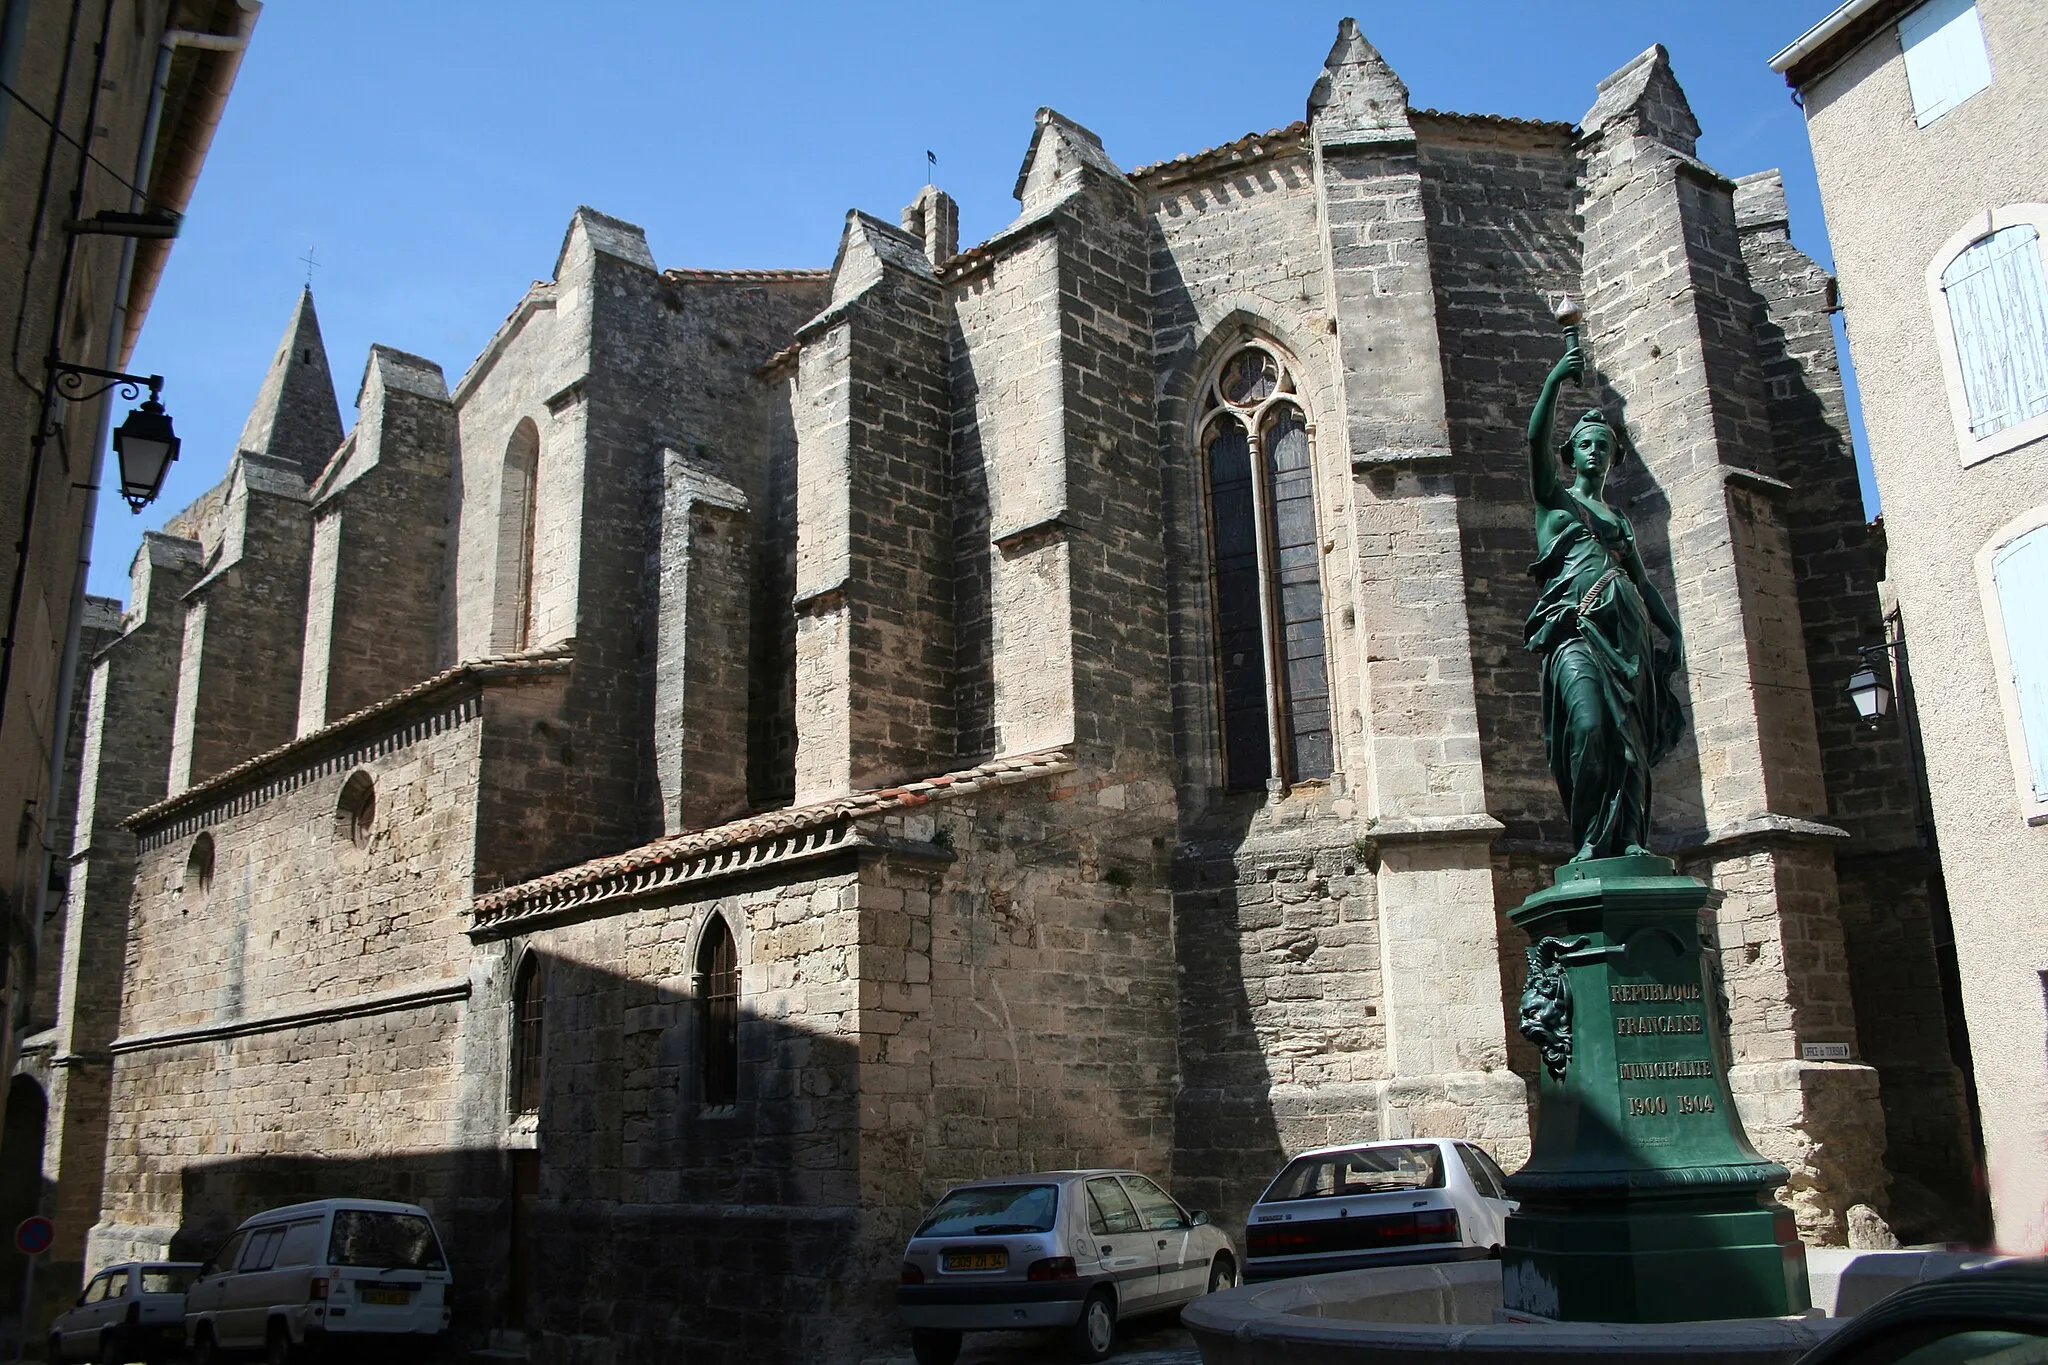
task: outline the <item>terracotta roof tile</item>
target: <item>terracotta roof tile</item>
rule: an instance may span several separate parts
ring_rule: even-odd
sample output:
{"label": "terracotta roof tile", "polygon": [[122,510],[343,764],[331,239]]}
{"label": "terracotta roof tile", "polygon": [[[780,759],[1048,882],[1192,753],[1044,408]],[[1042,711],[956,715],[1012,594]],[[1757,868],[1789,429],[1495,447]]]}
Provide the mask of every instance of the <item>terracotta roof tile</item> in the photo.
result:
{"label": "terracotta roof tile", "polygon": [[674,268],[662,272],[663,278],[686,283],[748,282],[821,282],[829,278],[830,269],[688,269]]}
{"label": "terracotta roof tile", "polygon": [[758,845],[826,831],[832,827],[1012,783],[1073,771],[1075,765],[1070,751],[1060,748],[1001,758],[970,768],[900,785],[866,790],[841,798],[782,809],[703,830],[665,837],[627,851],[581,864],[529,881],[476,896],[471,907],[475,929],[603,901],[635,896],[702,872],[742,871],[757,864],[754,859],[723,857]]}
{"label": "terracotta roof tile", "polygon": [[490,656],[460,663],[312,732],[258,754],[178,794],[127,816],[121,823],[133,830],[159,821],[179,811],[204,802],[221,792],[269,769],[286,766],[291,759],[322,746],[340,733],[470,678],[548,675],[567,671],[573,660],[567,647],[552,647],[520,654]]}
{"label": "terracotta roof tile", "polygon": [[1577,125],[1570,122],[1523,118],[1493,114],[1468,114],[1425,108],[1411,109],[1411,117],[1441,122],[1466,122],[1502,127],[1510,127],[1567,134],[1577,133]]}
{"label": "terracotta roof tile", "polygon": [[1254,132],[1224,144],[1137,168],[1129,173],[1131,179],[1136,180],[1185,175],[1294,150],[1302,144],[1309,125],[1304,121],[1297,121],[1288,125],[1262,133]]}

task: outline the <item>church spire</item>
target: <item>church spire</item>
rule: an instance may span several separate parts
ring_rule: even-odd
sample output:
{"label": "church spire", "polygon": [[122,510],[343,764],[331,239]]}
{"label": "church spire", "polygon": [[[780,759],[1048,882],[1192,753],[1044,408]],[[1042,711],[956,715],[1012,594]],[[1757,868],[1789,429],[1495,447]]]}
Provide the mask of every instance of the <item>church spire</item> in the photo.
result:
{"label": "church spire", "polygon": [[315,478],[341,441],[343,436],[339,408],[309,287],[303,290],[239,439],[238,449],[290,460],[298,465],[308,482]]}

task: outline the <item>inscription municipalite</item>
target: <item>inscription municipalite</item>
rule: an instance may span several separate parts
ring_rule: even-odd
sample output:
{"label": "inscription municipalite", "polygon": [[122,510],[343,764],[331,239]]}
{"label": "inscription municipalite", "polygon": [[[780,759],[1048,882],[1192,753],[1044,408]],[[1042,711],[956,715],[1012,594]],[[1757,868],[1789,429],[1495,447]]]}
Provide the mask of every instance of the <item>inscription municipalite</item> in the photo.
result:
{"label": "inscription municipalite", "polygon": [[1618,1065],[1619,1080],[1630,1081],[1711,1077],[1716,1073],[1711,1059],[1692,1060],[1651,1062],[1623,1062]]}

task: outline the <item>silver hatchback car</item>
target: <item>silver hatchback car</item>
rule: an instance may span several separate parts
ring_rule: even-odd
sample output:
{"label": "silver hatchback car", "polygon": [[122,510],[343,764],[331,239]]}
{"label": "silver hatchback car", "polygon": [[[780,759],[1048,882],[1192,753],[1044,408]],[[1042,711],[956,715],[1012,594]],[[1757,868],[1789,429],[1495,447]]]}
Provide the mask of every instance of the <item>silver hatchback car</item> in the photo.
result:
{"label": "silver hatchback car", "polygon": [[1237,1284],[1237,1260],[1231,1241],[1200,1211],[1189,1212],[1149,1178],[1128,1169],[1039,1172],[979,1181],[950,1189],[924,1219],[906,1246],[897,1294],[900,1318],[911,1330],[918,1365],[952,1365],[964,1331],[1066,1328],[1075,1358],[1092,1362],[1108,1357],[1118,1319],[1178,1308],[1204,1293]]}

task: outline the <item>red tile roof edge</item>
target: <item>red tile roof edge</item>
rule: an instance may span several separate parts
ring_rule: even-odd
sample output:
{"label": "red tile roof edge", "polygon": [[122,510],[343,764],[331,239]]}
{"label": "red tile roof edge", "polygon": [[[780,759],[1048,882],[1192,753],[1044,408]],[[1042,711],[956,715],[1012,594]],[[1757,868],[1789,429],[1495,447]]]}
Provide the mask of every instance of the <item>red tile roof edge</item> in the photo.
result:
{"label": "red tile roof edge", "polygon": [[568,671],[574,659],[569,647],[561,646],[521,654],[490,656],[460,663],[316,730],[258,754],[182,792],[137,811],[121,821],[122,826],[135,830],[218,796],[221,792],[323,745],[342,733],[471,679],[490,679],[549,675]]}
{"label": "red tile roof edge", "polygon": [[868,818],[998,786],[1073,771],[1076,765],[1070,748],[1056,748],[994,759],[974,767],[898,785],[861,791],[844,797],[784,809],[662,839],[477,896],[470,907],[474,925],[481,927],[534,911],[553,910],[627,893],[622,880],[662,867],[694,861],[764,841],[819,830],[842,821]]}
{"label": "red tile roof edge", "polygon": [[779,269],[712,269],[673,268],[662,271],[662,278],[686,283],[707,282],[821,282],[830,277],[830,269],[793,268]]}

